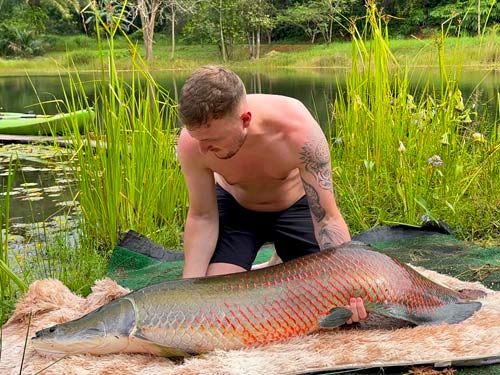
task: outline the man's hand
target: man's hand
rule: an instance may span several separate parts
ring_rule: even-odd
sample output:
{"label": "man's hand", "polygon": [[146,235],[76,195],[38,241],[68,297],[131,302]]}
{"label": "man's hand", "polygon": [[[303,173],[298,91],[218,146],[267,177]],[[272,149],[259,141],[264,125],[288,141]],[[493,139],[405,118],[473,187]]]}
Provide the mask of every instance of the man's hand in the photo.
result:
{"label": "man's hand", "polygon": [[345,306],[345,308],[349,309],[353,314],[351,318],[346,322],[346,324],[350,324],[359,322],[366,319],[368,317],[368,313],[366,311],[363,300],[361,297],[352,297],[350,300],[350,304]]}

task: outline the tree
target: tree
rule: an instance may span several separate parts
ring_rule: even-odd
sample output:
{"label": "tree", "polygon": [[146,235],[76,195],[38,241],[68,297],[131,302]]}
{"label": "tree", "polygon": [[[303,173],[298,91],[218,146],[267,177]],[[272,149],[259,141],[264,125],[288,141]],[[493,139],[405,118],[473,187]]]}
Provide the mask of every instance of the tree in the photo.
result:
{"label": "tree", "polygon": [[314,43],[316,36],[318,32],[318,25],[321,21],[315,11],[306,5],[300,4],[293,7],[284,10],[278,15],[277,20],[278,23],[287,24],[291,24],[296,26],[300,28],[306,36],[306,37],[310,39],[311,43]]}
{"label": "tree", "polygon": [[168,12],[170,21],[171,31],[171,59],[173,59],[175,52],[176,30],[176,23],[178,19],[178,14],[192,14],[194,11],[197,5],[201,0],[164,0],[165,4],[165,8]]}
{"label": "tree", "polygon": [[331,43],[333,38],[334,24],[342,24],[342,16],[346,11],[350,5],[351,1],[347,0],[317,0],[312,2],[310,6],[322,15],[322,22],[319,28],[320,33],[322,34],[324,39],[326,43]]}
{"label": "tree", "polygon": [[306,3],[293,6],[283,10],[278,18],[278,22],[286,23],[295,25],[303,30],[304,34],[310,39],[311,43],[314,43],[318,34],[321,34],[326,42],[331,42],[333,33],[333,26],[336,22],[340,21],[339,16],[345,11],[352,1],[346,0],[339,1],[331,0],[313,0]]}
{"label": "tree", "polygon": [[[104,0],[98,1],[94,0],[89,5],[96,18],[100,18],[110,32],[114,27],[119,26],[127,32],[134,19],[138,14],[141,21],[143,38],[145,49],[145,60],[149,61],[153,59],[153,52],[154,32],[158,16],[166,5],[165,0],[133,0],[129,1],[111,0]],[[87,23],[95,19],[93,15],[87,19]]]}
{"label": "tree", "polygon": [[186,39],[203,43],[217,44],[222,58],[225,61],[233,57],[236,43],[244,40],[245,32],[245,25],[243,21],[244,9],[245,0],[218,0],[209,2],[207,1],[200,2],[191,18],[184,28],[184,34],[187,38]]}
{"label": "tree", "polygon": [[145,46],[145,60],[149,61],[153,59],[153,43],[154,31],[158,14],[161,10],[166,4],[161,1],[163,0],[135,0],[136,8],[140,17],[142,26],[144,44]]}
{"label": "tree", "polygon": [[250,54],[251,58],[259,59],[260,55],[261,33],[264,31],[271,31],[275,24],[275,18],[271,16],[274,12],[274,9],[271,3],[266,0],[248,0],[244,6],[245,17],[250,49]]}

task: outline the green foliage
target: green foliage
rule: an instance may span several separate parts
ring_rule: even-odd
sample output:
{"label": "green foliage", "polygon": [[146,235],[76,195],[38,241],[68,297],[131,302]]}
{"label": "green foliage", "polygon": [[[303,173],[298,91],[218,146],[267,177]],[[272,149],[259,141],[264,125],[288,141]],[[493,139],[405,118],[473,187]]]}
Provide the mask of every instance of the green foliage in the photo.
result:
{"label": "green foliage", "polygon": [[44,46],[40,36],[45,29],[46,15],[38,9],[34,9],[22,3],[10,6],[9,11],[1,14],[7,14],[9,16],[0,18],[0,56],[11,57],[26,57],[37,56],[43,53]]}
{"label": "green foliage", "polygon": [[348,9],[348,1],[313,0],[303,4],[299,3],[291,7],[287,8],[281,10],[277,17],[277,23],[283,25],[290,24],[299,27],[313,44],[315,42],[317,35],[323,36],[323,41],[331,43],[335,24],[335,29],[339,29],[338,25],[342,24],[345,17],[341,15]]}
{"label": "green foliage", "polygon": [[[452,18],[458,19],[456,25],[451,25],[450,31],[457,33],[461,30],[468,33],[473,34],[478,32],[478,21],[480,30],[488,25],[497,24],[500,20],[500,4],[495,0],[484,0],[480,1],[476,0],[459,0],[451,3],[440,4],[429,12],[430,19],[436,26]],[[478,3],[480,7],[478,10]]]}
{"label": "green foliage", "polygon": [[[35,250],[28,256],[18,256],[18,262],[22,277],[28,283],[41,279],[50,278],[60,280],[73,291],[79,294],[86,295],[91,292],[91,287],[96,279],[102,278],[105,272],[109,253],[103,250],[101,245],[81,231],[84,226],[81,222],[76,231],[62,227],[60,233],[48,235],[45,231],[44,225],[40,226],[38,237],[47,239],[45,241],[36,243]],[[78,243],[72,246],[75,237],[78,238]]]}
{"label": "green foliage", "polygon": [[47,47],[46,48],[47,51],[56,51],[63,52],[79,50],[83,53],[87,52],[91,49],[95,49],[96,39],[85,35],[64,36],[49,34],[51,35],[44,35],[42,39],[44,43]]}
{"label": "green foliage", "polygon": [[60,18],[66,19],[70,19],[74,14],[79,12],[82,6],[86,5],[88,0],[38,0],[38,8],[45,9],[49,12],[55,13]]}
{"label": "green foliage", "polygon": [[246,16],[245,19],[247,26],[250,30],[254,30],[258,29],[263,30],[271,30],[274,28],[276,21],[272,16],[275,12],[275,8],[273,6],[269,1],[265,0],[252,0],[246,1],[243,5],[243,9]]}
{"label": "green foliage", "polygon": [[[445,219],[463,238],[472,239],[489,235],[499,223],[497,218],[485,225],[483,217],[499,217],[498,204],[484,204],[488,200],[499,202],[500,192],[498,177],[500,173],[500,143],[497,126],[479,121],[472,105],[465,103],[459,88],[460,69],[448,71],[448,66],[460,66],[460,59],[450,63],[445,52],[445,31],[435,39],[440,70],[439,84],[433,87],[431,79],[413,92],[409,92],[409,74],[407,69],[399,68],[391,54],[381,18],[372,2],[365,27],[361,32],[353,24],[352,70],[346,77],[347,91],[339,93],[340,99],[335,102],[333,126],[331,135],[335,178],[340,205],[354,232],[369,228],[375,225],[393,222],[419,224],[424,219]],[[470,219],[475,212],[480,213],[474,221]],[[396,66],[391,72],[390,66]]]}
{"label": "green foliage", "polygon": [[3,24],[0,27],[0,56],[11,57],[31,57],[41,55],[44,50],[44,45],[35,32],[30,30],[26,30]]}
{"label": "green foliage", "polygon": [[111,30],[119,27],[123,30],[128,31],[133,24],[135,13],[131,5],[125,2],[118,0],[102,0],[104,1],[90,3],[83,13],[84,21],[87,26],[87,31],[91,33],[96,33],[96,28],[104,26],[104,30]]}
{"label": "green foliage", "polygon": [[[107,0],[92,2],[81,0],[40,0],[35,2],[11,0],[4,0],[0,4],[2,15],[1,24],[9,24],[15,20],[23,25],[11,25],[19,30],[30,30],[36,33],[48,32],[54,34],[95,33],[97,17],[104,21],[110,29],[114,23],[131,33],[147,23],[151,27],[147,18],[162,13],[153,21],[154,31],[164,31],[170,27],[172,43],[179,32],[186,42],[218,45],[223,58],[234,57],[236,44],[248,42],[252,48],[256,38],[263,33],[274,41],[306,41],[331,43],[333,39],[350,37],[348,31],[348,19],[363,18],[366,5],[364,0],[303,0],[299,1],[267,0],[215,0],[211,1],[179,0],[159,1],[157,13],[147,9],[140,13],[139,3],[133,1]],[[400,37],[427,37],[452,18],[459,21],[450,25],[449,34],[461,32],[475,34],[500,23],[500,3],[495,0],[410,0],[406,1],[380,0],[378,4],[386,12],[385,20],[391,23],[390,35]],[[144,41],[150,46],[150,37]],[[138,13],[143,18],[139,21]]]}
{"label": "green foliage", "polygon": [[241,15],[246,2],[242,0],[221,0],[212,2],[202,2],[199,6],[197,11],[187,23],[183,30],[183,34],[186,41],[213,44],[218,45],[221,55],[224,60],[233,58],[235,50],[237,44],[245,40],[244,25]]}
{"label": "green foliage", "polygon": [[319,14],[315,8],[306,5],[300,4],[293,7],[286,9],[278,16],[277,23],[292,24],[302,29],[306,36],[310,39],[311,43],[314,43],[316,36],[320,31],[323,26],[324,20],[321,14]]}
{"label": "green foliage", "polygon": [[81,67],[93,63],[99,56],[98,54],[94,52],[89,52],[83,51],[77,50],[79,51],[70,52],[67,54],[66,63],[68,65],[74,64],[79,66]]}

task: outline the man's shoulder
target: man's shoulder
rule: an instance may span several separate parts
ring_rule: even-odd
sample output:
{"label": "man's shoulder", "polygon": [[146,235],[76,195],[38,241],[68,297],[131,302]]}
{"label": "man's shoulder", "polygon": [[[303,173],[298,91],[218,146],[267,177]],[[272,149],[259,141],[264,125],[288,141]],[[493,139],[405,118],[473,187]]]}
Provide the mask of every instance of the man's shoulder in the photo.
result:
{"label": "man's shoulder", "polygon": [[263,119],[264,123],[271,123],[276,125],[280,128],[283,128],[289,130],[296,127],[300,128],[307,128],[315,121],[308,109],[297,99],[288,96],[264,94],[252,94],[256,95],[249,99],[250,109],[257,114]]}
{"label": "man's shoulder", "polygon": [[181,162],[188,159],[198,159],[197,157],[199,153],[199,148],[196,140],[189,135],[188,131],[185,128],[181,130],[179,137],[177,141],[177,154]]}
{"label": "man's shoulder", "polygon": [[264,99],[260,107],[256,107],[264,119],[264,123],[268,125],[273,124],[276,132],[286,134],[288,139],[293,138],[300,142],[310,133],[311,129],[317,126],[317,122],[304,104],[297,99],[285,96],[273,95],[268,95],[267,100],[264,96],[260,99]]}
{"label": "man's shoulder", "polygon": [[250,103],[254,103],[258,105],[266,104],[269,105],[285,105],[295,107],[303,107],[303,105],[298,99],[291,97],[282,95],[274,94],[248,94],[247,99]]}
{"label": "man's shoulder", "polygon": [[194,140],[189,134],[185,127],[180,132],[179,139],[178,137],[177,144],[177,148],[183,151],[187,149],[193,148],[194,144],[195,144]]}

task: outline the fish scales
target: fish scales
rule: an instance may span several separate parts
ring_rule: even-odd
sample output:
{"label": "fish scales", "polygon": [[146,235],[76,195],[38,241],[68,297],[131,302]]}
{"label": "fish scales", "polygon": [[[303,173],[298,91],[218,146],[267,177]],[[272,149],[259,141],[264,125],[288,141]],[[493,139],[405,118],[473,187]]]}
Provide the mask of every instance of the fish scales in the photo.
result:
{"label": "fish scales", "polygon": [[[436,284],[393,258],[370,249],[367,245],[352,242],[333,249],[327,250],[272,267],[254,271],[228,275],[164,282],[135,291],[77,320],[61,324],[38,332],[32,343],[38,351],[65,353],[69,351],[101,354],[112,352],[148,352],[161,355],[172,356],[200,353],[218,349],[234,349],[270,343],[313,332],[330,324],[341,307],[347,305],[351,297],[362,297],[368,310],[420,324],[445,322],[456,323],[469,317],[481,306],[480,302],[471,302],[460,293]],[[95,338],[99,325],[104,325],[101,337]]]}

